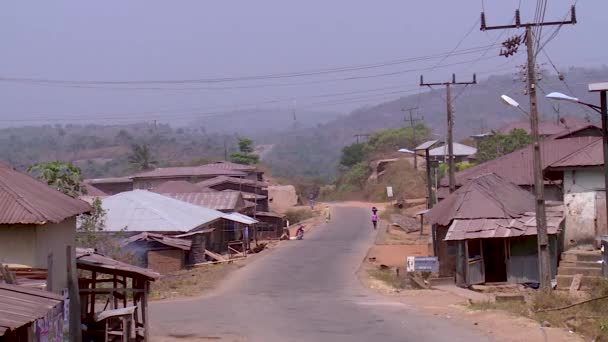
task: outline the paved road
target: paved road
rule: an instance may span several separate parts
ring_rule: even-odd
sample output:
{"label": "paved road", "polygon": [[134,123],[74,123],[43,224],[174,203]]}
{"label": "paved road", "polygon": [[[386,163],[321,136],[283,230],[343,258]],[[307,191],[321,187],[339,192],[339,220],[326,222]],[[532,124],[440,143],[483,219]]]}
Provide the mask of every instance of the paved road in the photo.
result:
{"label": "paved road", "polygon": [[364,288],[354,275],[374,237],[366,210],[354,208],[335,208],[333,222],[318,228],[306,236],[304,241],[292,241],[276,250],[261,257],[235,273],[222,285],[222,289],[212,296],[195,300],[153,304],[151,308],[153,332],[156,336],[163,335],[188,336],[199,340],[284,342],[297,341],[376,341],[380,342],[427,341],[481,341],[487,339],[448,320],[419,313],[412,307],[391,301]]}

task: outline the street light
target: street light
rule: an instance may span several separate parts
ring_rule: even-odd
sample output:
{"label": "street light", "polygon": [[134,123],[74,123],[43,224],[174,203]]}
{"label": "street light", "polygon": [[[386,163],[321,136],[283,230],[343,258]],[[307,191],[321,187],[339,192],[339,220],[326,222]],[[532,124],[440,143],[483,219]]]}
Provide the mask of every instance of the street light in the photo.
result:
{"label": "street light", "polygon": [[522,109],[520,105],[517,101],[510,97],[506,95],[501,95],[501,101],[505,104],[509,106],[514,107],[518,109],[523,112],[527,117],[530,114],[523,109]]}
{"label": "street light", "polygon": [[561,93],[557,92],[553,92],[548,94],[544,97],[554,100],[571,102],[581,104],[591,108],[595,110],[596,112],[601,113],[601,107],[581,101],[579,98],[574,97]]}
{"label": "street light", "polygon": [[608,139],[608,105],[606,100],[608,89],[608,82],[603,83],[589,84],[589,91],[594,92],[600,92],[600,100],[601,106],[591,104],[580,101],[578,98],[570,96],[557,92],[553,92],[545,96],[550,99],[566,101],[581,104],[593,109],[597,112],[601,114],[602,126],[603,148],[604,175],[606,204],[606,209],[605,207],[607,218],[608,216]]}

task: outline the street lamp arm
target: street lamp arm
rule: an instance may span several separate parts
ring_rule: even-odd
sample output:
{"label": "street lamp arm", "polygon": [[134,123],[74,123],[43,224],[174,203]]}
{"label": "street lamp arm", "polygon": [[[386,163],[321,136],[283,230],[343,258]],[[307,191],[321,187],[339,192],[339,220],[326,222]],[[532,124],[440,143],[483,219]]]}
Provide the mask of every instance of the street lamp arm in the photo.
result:
{"label": "street lamp arm", "polygon": [[579,103],[588,107],[591,108],[596,111],[596,112],[601,114],[601,107],[596,105],[580,101],[577,103]]}

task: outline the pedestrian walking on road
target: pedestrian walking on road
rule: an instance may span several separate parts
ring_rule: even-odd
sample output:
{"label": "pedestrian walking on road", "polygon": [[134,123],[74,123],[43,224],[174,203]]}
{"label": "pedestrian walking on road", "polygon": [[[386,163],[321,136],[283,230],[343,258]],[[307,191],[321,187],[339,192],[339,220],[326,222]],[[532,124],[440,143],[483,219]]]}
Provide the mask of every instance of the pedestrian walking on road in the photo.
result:
{"label": "pedestrian walking on road", "polygon": [[315,201],[315,197],[314,194],[310,194],[309,199],[309,203],[311,210],[314,210]]}
{"label": "pedestrian walking on road", "polygon": [[378,220],[378,216],[376,212],[374,212],[371,217],[372,222],[374,230],[377,229]]}
{"label": "pedestrian walking on road", "polygon": [[328,206],[326,206],[324,210],[324,214],[326,221],[326,223],[329,223],[331,219],[331,214],[330,207]]}

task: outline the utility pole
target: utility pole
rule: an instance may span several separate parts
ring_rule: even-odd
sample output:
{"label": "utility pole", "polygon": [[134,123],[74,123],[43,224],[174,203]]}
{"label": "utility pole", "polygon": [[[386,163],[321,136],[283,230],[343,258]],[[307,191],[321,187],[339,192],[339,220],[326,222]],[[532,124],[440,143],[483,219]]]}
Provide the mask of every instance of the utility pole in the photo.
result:
{"label": "utility pole", "polygon": [[[527,51],[527,70],[528,92],[530,99],[530,118],[533,142],[533,171],[535,187],[536,207],[536,217],[539,263],[539,278],[542,290],[551,290],[551,281],[552,277],[546,221],[546,215],[544,197],[544,179],[542,169],[541,161],[540,141],[538,129],[538,115],[536,85],[536,75],[535,71],[536,61],[536,55],[539,51],[534,52],[534,39],[532,31],[532,27],[549,26],[560,26],[570,24],[576,24],[576,17],[575,6],[571,7],[571,20],[567,21],[551,22],[521,23],[520,14],[519,10],[516,10],[515,17],[515,25],[510,25],[494,26],[490,27],[486,25],[485,12],[481,14],[481,31],[504,29],[525,28],[525,39]],[[502,44],[509,50],[505,52],[501,50],[501,55],[509,56],[518,50],[516,44],[506,44]]]}
{"label": "utility pole", "polygon": [[[416,136],[416,124],[424,120],[424,118],[422,117],[415,118],[413,115],[413,111],[418,109],[418,107],[413,107],[409,108],[405,108],[401,110],[404,112],[409,112],[409,120],[407,118],[407,116],[404,116],[404,121],[408,121],[409,121],[412,133],[412,146],[414,149],[417,145]],[[417,169],[417,155],[415,151],[414,153],[414,169],[418,170]]]}
{"label": "utility pole", "polygon": [[370,134],[355,134],[354,136],[356,139],[358,145],[360,142],[360,138],[362,138],[362,137],[367,139],[368,137],[369,139]]}
{"label": "utility pole", "polygon": [[451,93],[451,87],[455,85],[468,85],[477,84],[476,75],[473,73],[473,80],[469,82],[456,82],[456,77],[453,73],[451,82],[431,83],[425,83],[422,74],[420,78],[420,86],[426,86],[430,87],[435,86],[446,86],[447,120],[447,124],[448,130],[447,134],[448,152],[448,162],[449,184],[450,193],[455,192],[455,171],[453,149],[453,111]]}

